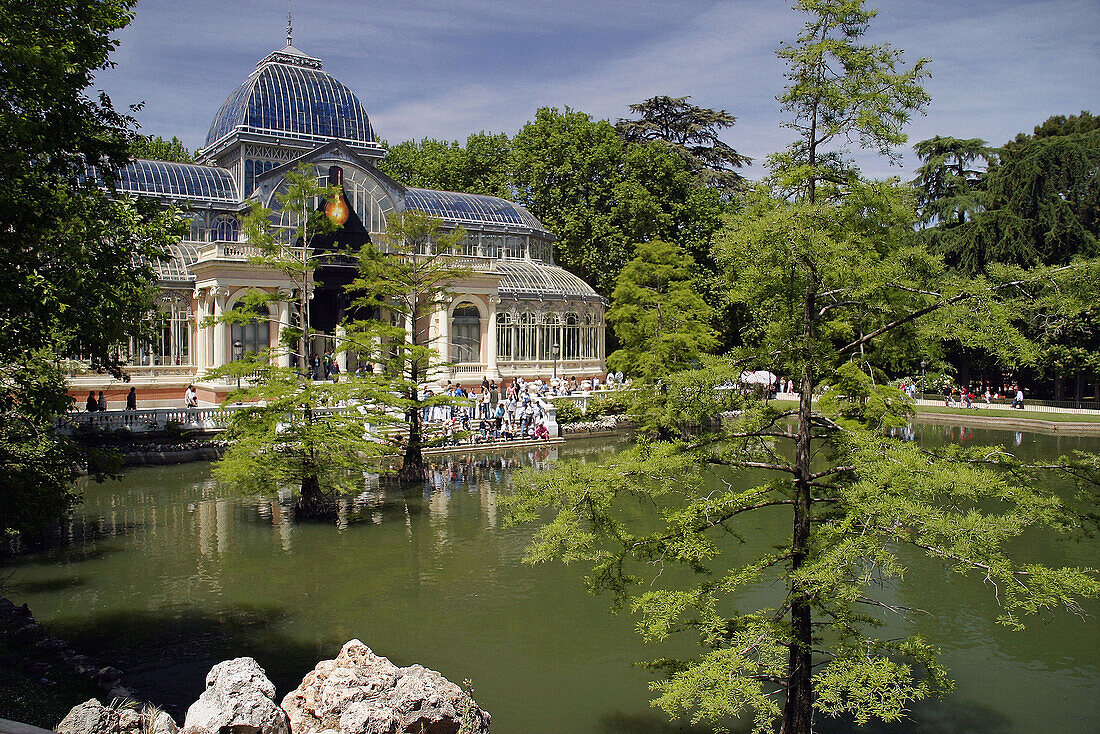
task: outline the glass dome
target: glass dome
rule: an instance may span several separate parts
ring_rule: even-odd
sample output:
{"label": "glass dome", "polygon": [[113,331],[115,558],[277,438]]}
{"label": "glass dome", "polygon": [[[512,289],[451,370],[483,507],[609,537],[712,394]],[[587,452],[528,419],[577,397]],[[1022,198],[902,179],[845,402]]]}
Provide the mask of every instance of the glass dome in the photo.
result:
{"label": "glass dome", "polygon": [[276,135],[313,142],[337,138],[355,143],[374,143],[375,137],[369,119],[361,103],[349,88],[322,70],[320,61],[303,53],[291,45],[265,58],[248,78],[220,107],[209,130],[205,144],[208,148],[235,130]]}
{"label": "glass dome", "polygon": [[580,278],[559,267],[547,265],[537,261],[517,259],[513,260],[502,260],[494,264],[495,269],[505,275],[498,285],[498,291],[501,296],[515,299],[528,298],[564,300],[601,301],[600,297],[595,290]]}

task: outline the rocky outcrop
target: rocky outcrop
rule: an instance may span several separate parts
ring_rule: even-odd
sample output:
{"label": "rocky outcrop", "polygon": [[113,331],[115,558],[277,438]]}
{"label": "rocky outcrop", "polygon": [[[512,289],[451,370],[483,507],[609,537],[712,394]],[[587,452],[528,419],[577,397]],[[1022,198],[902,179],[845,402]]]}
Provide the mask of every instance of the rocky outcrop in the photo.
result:
{"label": "rocky outcrop", "polygon": [[164,712],[149,706],[140,709],[134,705],[106,706],[95,699],[91,699],[72,709],[56,728],[57,734],[178,734],[178,728],[170,716]]}
{"label": "rocky outcrop", "polygon": [[425,734],[477,734],[488,732],[491,717],[462,689],[436,672],[417,665],[402,668],[374,653],[358,639],[345,644],[335,660],[322,661],[309,673],[298,687],[283,699],[282,706],[289,716],[292,731],[296,734],[315,734],[328,730],[336,730],[343,734],[391,734],[421,732]]}
{"label": "rocky outcrop", "polygon": [[336,659],[319,662],[298,687],[283,699],[281,708],[275,701],[275,688],[257,662],[246,657],[218,663],[207,675],[205,690],[187,712],[183,730],[167,714],[148,706],[140,710],[134,705],[105,706],[93,699],[74,707],[57,728],[59,734],[483,734],[488,734],[491,718],[467,693],[438,673],[418,665],[399,667],[355,639],[345,644]]}
{"label": "rocky outcrop", "polygon": [[206,677],[206,688],[197,701],[188,708],[184,724],[185,731],[195,727],[217,734],[289,734],[289,723],[287,715],[275,702],[275,688],[257,662],[253,658],[243,657],[216,664]]}
{"label": "rocky outcrop", "polygon": [[8,630],[11,658],[0,662],[0,667],[7,665],[18,665],[38,679],[38,683],[43,686],[54,686],[53,672],[59,668],[67,668],[88,681],[105,694],[108,699],[133,699],[136,694],[122,684],[123,673],[116,668],[97,666],[92,659],[75,651],[69,644],[62,640],[49,635],[44,627],[38,623],[26,604],[17,606],[6,598],[0,596],[0,631]]}

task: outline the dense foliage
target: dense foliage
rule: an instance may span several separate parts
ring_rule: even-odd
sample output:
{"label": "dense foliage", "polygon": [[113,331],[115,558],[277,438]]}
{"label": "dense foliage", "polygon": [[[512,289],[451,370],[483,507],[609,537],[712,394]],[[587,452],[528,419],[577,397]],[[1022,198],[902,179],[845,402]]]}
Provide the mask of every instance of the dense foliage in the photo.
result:
{"label": "dense foliage", "polygon": [[[556,262],[589,282],[602,294],[610,297],[619,271],[632,256],[637,243],[660,238],[683,247],[701,267],[699,278],[705,295],[718,305],[714,285],[716,271],[709,247],[711,235],[718,228],[728,186],[701,185],[717,177],[728,184],[732,166],[748,160],[712,141],[713,154],[707,154],[694,137],[715,136],[696,127],[686,139],[690,146],[639,134],[627,141],[607,120],[595,120],[583,112],[544,108],[512,138],[484,133],[469,136],[465,144],[427,139],[390,145],[379,169],[407,185],[493,195],[520,201],[556,235]],[[691,107],[695,115],[715,114],[722,123],[729,115]]]}
{"label": "dense foliage", "polygon": [[481,132],[469,135],[464,147],[456,141],[448,142],[426,138],[420,141],[409,141],[387,146],[387,155],[379,164],[379,170],[405,185],[410,186],[511,198],[513,194],[512,144],[507,135]]}
{"label": "dense foliage", "polygon": [[[912,702],[944,692],[951,684],[930,639],[881,633],[890,616],[908,613],[889,588],[904,581],[903,549],[916,549],[954,573],[987,584],[1002,608],[1001,623],[1020,628],[1031,615],[1078,609],[1079,600],[1100,595],[1095,569],[1053,568],[1012,557],[1012,540],[1038,524],[1067,530],[1073,517],[1037,478],[1041,472],[1069,469],[1072,459],[1033,468],[998,448],[951,446],[933,451],[889,437],[886,430],[909,421],[910,405],[881,370],[902,343],[923,347],[956,332],[963,343],[1014,361],[1033,358],[1039,348],[1022,329],[1021,315],[1042,313],[1055,320],[1085,309],[1100,295],[1100,263],[1080,261],[1065,267],[989,267],[984,275],[960,274],[911,236],[918,217],[913,190],[896,182],[865,181],[848,163],[847,142],[893,156],[905,139],[903,125],[926,105],[924,60],[907,67],[896,48],[864,42],[873,15],[860,0],[801,0],[796,7],[809,17],[797,41],[779,48],[791,82],[780,98],[798,138],[788,149],[770,157],[771,175],[743,197],[715,241],[727,277],[729,298],[745,312],[744,345],[728,357],[671,375],[635,409],[650,433],[675,440],[648,440],[602,464],[571,462],[524,477],[509,504],[515,520],[545,521],[530,549],[530,560],[584,561],[592,564],[591,587],[611,592],[639,616],[638,629],[650,641],[685,632],[702,644],[697,656],[655,661],[657,703],[671,715],[690,714],[695,721],[743,717],[764,733],[780,721],[784,734],[809,734],[816,715],[839,716],[852,723],[901,719]],[[796,377],[800,401],[796,409],[777,408],[736,387],[741,370],[766,368]],[[731,540],[759,529],[758,513],[785,513],[791,531],[749,557]],[[768,602],[747,590],[775,589]],[[714,422],[724,411],[740,411],[737,419]]]}
{"label": "dense foliage", "polygon": [[174,135],[169,141],[160,136],[137,135],[132,142],[130,148],[130,154],[132,158],[187,163],[194,163],[193,153],[187,149],[179,138]]}
{"label": "dense foliage", "polygon": [[[0,364],[3,370],[0,404],[3,426],[0,438],[0,479],[6,507],[1,530],[24,529],[52,518],[71,504],[73,467],[82,456],[64,440],[48,435],[52,419],[68,406],[65,388],[52,363],[58,356],[81,355],[95,368],[119,372],[116,344],[148,332],[154,295],[152,264],[179,231],[174,214],[134,201],[112,197],[103,185],[127,159],[133,139],[133,120],[115,110],[106,95],[88,96],[95,71],[109,67],[115,33],[129,23],[131,0],[49,0],[38,3],[0,1],[0,133],[5,151],[0,158],[0,319]],[[95,165],[99,176],[89,176],[90,165]]]}
{"label": "dense foliage", "polygon": [[635,258],[626,265],[618,276],[607,321],[614,329],[621,348],[608,356],[608,368],[638,377],[644,381],[653,382],[670,372],[675,372],[696,364],[701,356],[717,347],[717,337],[709,325],[711,310],[694,288],[693,259],[676,245],[656,239],[637,245]]}

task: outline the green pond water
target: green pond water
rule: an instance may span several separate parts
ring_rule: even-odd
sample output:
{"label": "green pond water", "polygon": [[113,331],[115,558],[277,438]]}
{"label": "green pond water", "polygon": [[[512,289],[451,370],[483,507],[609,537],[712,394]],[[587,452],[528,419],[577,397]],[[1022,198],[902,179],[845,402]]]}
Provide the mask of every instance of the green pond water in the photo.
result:
{"label": "green pond water", "polygon": [[[520,563],[533,528],[503,528],[498,502],[513,467],[573,456],[595,461],[624,444],[605,438],[532,451],[443,458],[421,492],[384,492],[370,476],[347,525],[295,524],[276,501],[232,497],[215,486],[205,463],[129,470],[120,482],[86,486],[85,502],[62,549],[28,556],[3,568],[10,599],[27,603],[52,634],[69,639],[79,650],[126,671],[128,683],[144,697],[164,706],[178,718],[203,689],[205,673],[219,660],[245,655],[256,657],[276,684],[280,699],[320,660],[333,657],[344,642],[355,637],[400,665],[421,663],[457,682],[470,679],[478,703],[492,714],[495,733],[619,734],[708,731],[672,721],[649,705],[648,674],[632,663],[694,650],[691,640],[645,646],[633,632],[630,614],[609,615],[607,598],[589,596],[582,587],[583,568]],[[994,623],[997,600],[980,579],[955,577],[938,564],[904,555],[911,568],[903,583],[883,592],[883,599],[932,611],[895,625],[898,630],[917,630],[939,646],[958,686],[946,700],[915,705],[908,722],[857,731],[999,734],[1100,731],[1100,632],[1094,615],[1085,620],[1063,613],[1034,621],[1025,632],[1012,632]],[[954,440],[1008,445],[1028,456],[1052,456],[1078,448],[1100,451],[1100,439],[917,425],[916,439],[931,444]],[[1034,532],[1019,541],[1021,554],[1055,565],[1098,565],[1100,541],[1067,542]],[[788,528],[789,520],[779,512],[760,515],[741,528],[747,540],[735,557],[767,547]],[[765,586],[745,593],[743,607],[774,600],[778,590]],[[821,731],[850,731],[848,724],[821,721]]]}

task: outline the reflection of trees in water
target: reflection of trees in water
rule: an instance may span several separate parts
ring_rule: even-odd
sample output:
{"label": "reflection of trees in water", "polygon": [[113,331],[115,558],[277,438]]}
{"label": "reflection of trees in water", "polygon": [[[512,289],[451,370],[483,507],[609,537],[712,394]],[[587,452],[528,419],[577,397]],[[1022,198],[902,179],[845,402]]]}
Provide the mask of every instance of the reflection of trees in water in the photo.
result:
{"label": "reflection of trees in water", "polygon": [[[15,551],[24,552],[52,548],[65,561],[78,561],[96,556],[100,541],[125,535],[131,548],[156,554],[168,542],[193,555],[197,577],[208,580],[218,574],[211,564],[230,553],[240,525],[269,526],[276,531],[278,549],[292,553],[296,524],[291,493],[282,491],[278,497],[239,497],[228,494],[209,477],[209,464],[191,464],[174,467],[144,468],[126,473],[121,484],[87,485],[85,504],[71,517],[59,522],[32,545],[29,539]],[[433,523],[444,522],[451,512],[451,495],[457,491],[478,495],[480,508],[490,527],[498,527],[497,492],[510,486],[512,472],[519,467],[540,467],[560,457],[594,461],[619,449],[618,443],[604,438],[597,441],[575,441],[565,445],[539,445],[522,448],[431,456],[425,482],[418,493],[423,502],[410,502],[406,489],[388,483],[384,475],[377,472],[364,473],[361,493],[339,498],[336,528],[340,533],[355,525],[400,522],[411,530],[414,517],[425,510]]]}

